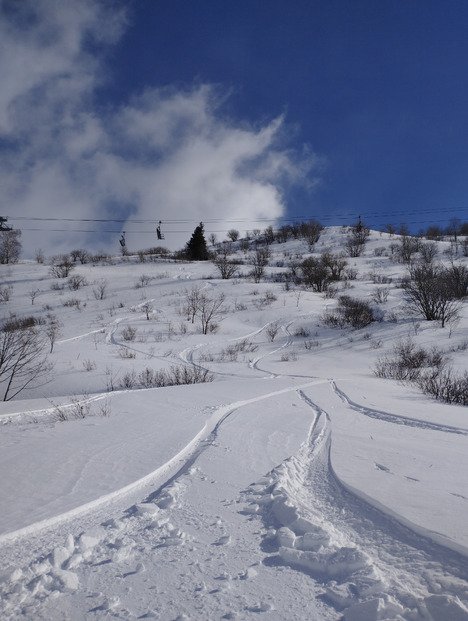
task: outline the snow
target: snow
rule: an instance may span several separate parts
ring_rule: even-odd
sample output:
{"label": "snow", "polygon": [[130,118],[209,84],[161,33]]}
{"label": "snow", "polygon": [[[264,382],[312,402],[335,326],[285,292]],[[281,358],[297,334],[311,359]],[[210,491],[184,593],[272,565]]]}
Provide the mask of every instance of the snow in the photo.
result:
{"label": "snow", "polygon": [[[420,346],[437,345],[451,354],[454,366],[463,370],[468,330],[466,307],[458,324],[444,328],[408,314],[398,282],[406,267],[391,260],[390,245],[398,239],[373,232],[362,257],[347,260],[358,276],[342,292],[369,300],[377,286],[375,273],[390,280],[388,301],[379,306],[384,319],[361,330],[328,328],[320,318],[336,301],[308,290],[289,290],[271,278],[292,255],[309,255],[308,245],[298,240],[272,245],[268,278],[254,284],[247,276],[249,265],[241,265],[240,276],[223,282],[211,263],[139,262],[137,257],[115,258],[112,264],[78,265],[74,271],[90,283],[74,292],[49,275],[47,265],[26,262],[0,267],[1,284],[13,286],[10,300],[0,307],[3,316],[54,313],[63,325],[49,358],[55,365],[51,383],[26,391],[0,406],[0,615],[2,619],[233,619],[384,620],[427,621],[468,620],[468,527],[467,451],[468,417],[466,408],[433,401],[410,386],[375,377],[372,369],[378,357],[391,352],[395,342],[409,336]],[[160,388],[124,387],[124,375],[183,364],[210,370],[213,382]],[[186,292],[196,286],[209,296],[226,295],[217,331],[203,336],[197,318],[192,325],[183,310]],[[341,228],[326,229],[313,252],[341,251],[346,238]],[[92,284],[106,279],[106,298],[96,299]],[[124,329],[136,328],[135,340],[125,340]],[[274,323],[279,329],[272,341],[268,332]],[[449,244],[439,242],[440,260]],[[30,289],[40,289],[32,305]],[[63,305],[74,297],[80,305]],[[149,319],[143,306],[152,303]],[[141,275],[151,277],[143,287]]]}

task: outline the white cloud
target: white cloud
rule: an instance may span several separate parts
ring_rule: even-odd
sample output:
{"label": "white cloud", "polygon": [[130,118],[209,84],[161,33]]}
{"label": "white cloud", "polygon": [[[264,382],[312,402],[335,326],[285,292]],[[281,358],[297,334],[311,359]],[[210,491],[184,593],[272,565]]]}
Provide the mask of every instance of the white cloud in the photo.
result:
{"label": "white cloud", "polygon": [[[186,89],[174,88],[149,89],[138,96],[129,97],[129,103],[104,115],[94,103],[95,88],[105,77],[101,53],[87,50],[87,42],[91,36],[101,46],[117,41],[125,22],[125,12],[113,9],[109,3],[92,0],[25,0],[20,4],[0,1],[0,72],[5,76],[0,95],[0,179],[3,191],[4,215],[11,216],[11,224],[23,229],[23,247],[27,256],[40,246],[48,254],[84,246],[92,248],[103,235],[70,232],[28,233],[34,223],[13,221],[14,217],[163,220],[167,245],[172,248],[182,247],[199,221],[206,221],[206,231],[226,231],[234,226],[242,231],[266,226],[285,213],[285,193],[289,183],[309,184],[319,161],[311,152],[298,154],[285,148],[285,122],[282,115],[258,128],[226,118],[222,111],[227,93],[216,87],[204,85]],[[128,247],[136,249],[156,245],[155,226],[126,222]],[[99,225],[57,222],[49,228],[92,229]],[[116,251],[118,233],[105,239]],[[119,231],[122,227],[118,223],[108,223],[103,228]]]}

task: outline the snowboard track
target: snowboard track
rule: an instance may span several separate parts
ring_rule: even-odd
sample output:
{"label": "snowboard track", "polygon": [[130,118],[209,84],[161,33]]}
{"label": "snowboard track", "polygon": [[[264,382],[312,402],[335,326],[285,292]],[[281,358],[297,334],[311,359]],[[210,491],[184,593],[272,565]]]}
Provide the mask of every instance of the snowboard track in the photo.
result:
{"label": "snowboard track", "polygon": [[[448,605],[454,615],[464,614],[464,606],[468,606],[468,567],[464,556],[416,532],[395,518],[354,493],[339,478],[333,468],[331,453],[332,435],[329,416],[300,389],[298,395],[315,412],[315,419],[307,439],[296,456],[291,457],[271,471],[266,477],[245,491],[245,502],[257,503],[264,509],[258,512],[265,525],[275,536],[267,535],[262,545],[264,550],[269,553],[264,562],[272,566],[282,564],[305,573],[323,584],[323,600],[343,613],[348,607],[353,614],[364,614],[365,606],[380,608],[390,615],[398,615],[401,620],[426,619],[425,612],[430,605]],[[394,616],[370,617],[365,619],[390,618]]]}
{"label": "snowboard track", "polygon": [[[31,567],[42,567],[46,562],[48,573],[39,568],[28,585],[43,582],[45,592],[50,584],[65,583],[72,591],[74,582],[72,569],[81,563],[77,550],[95,537],[99,549],[106,550],[112,542],[111,531],[122,528],[118,522],[141,522],[144,528],[146,517],[170,507],[176,494],[182,494],[197,461],[205,452],[215,445],[223,425],[234,412],[257,401],[272,398],[275,394],[294,391],[315,414],[308,437],[296,454],[288,458],[241,495],[249,519],[256,515],[263,520],[268,533],[259,544],[266,554],[263,563],[267,568],[282,565],[304,573],[319,586],[324,604],[342,614],[359,614],[360,606],[381,607],[386,613],[407,621],[425,621],[425,611],[434,598],[444,598],[456,613],[468,605],[468,574],[465,557],[419,534],[356,494],[343,483],[334,471],[331,454],[332,434],[329,415],[304,392],[316,383],[327,383],[348,407],[361,413],[387,422],[453,433],[467,434],[465,430],[397,416],[387,412],[366,408],[351,401],[333,380],[314,380],[300,387],[291,387],[219,408],[215,417],[172,461],[145,478],[150,487],[162,479],[158,487],[142,497],[145,488],[139,481],[118,492],[112,502],[80,507],[69,515],[58,516],[48,524],[33,524],[22,533],[10,533],[2,555],[13,564],[5,589],[17,589],[28,569],[19,567],[22,558],[18,548],[12,552],[16,540],[29,535],[35,547]],[[57,567],[54,560],[63,548],[59,544],[67,531],[74,545],[74,552],[67,552],[66,571]],[[160,545],[179,545],[180,536],[169,530]],[[109,563],[105,556],[95,555],[95,565]],[[122,518],[113,518],[120,509]],[[98,522],[98,535],[93,527]],[[22,589],[33,589],[27,585]]]}

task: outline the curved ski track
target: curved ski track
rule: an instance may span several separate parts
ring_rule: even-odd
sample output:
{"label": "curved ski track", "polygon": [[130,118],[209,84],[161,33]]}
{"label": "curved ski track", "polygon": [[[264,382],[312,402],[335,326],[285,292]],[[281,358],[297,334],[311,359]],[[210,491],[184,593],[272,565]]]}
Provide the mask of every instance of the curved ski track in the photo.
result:
{"label": "curved ski track", "polygon": [[[442,621],[442,617],[428,617],[426,612],[446,606],[456,619],[468,619],[464,612],[468,606],[468,571],[465,558],[417,534],[355,495],[344,486],[334,472],[330,457],[332,438],[328,415],[303,390],[326,382],[346,406],[367,416],[391,423],[466,435],[468,430],[401,416],[354,403],[332,380],[311,379],[301,386],[290,387],[218,408],[197,435],[175,456],[155,471],[132,484],[67,513],[0,537],[2,565],[13,564],[0,586],[0,609],[8,619],[12,610],[31,610],[30,620],[40,613],[34,599],[40,585],[41,600],[59,591],[72,591],[76,588],[74,570],[90,558],[98,565],[107,562],[103,549],[113,549],[116,556],[124,554],[115,542],[125,520],[140,520],[142,529],[157,528],[164,530],[163,546],[180,545],[184,534],[172,527],[163,512],[170,509],[176,494],[183,494],[182,478],[194,471],[198,459],[214,445],[222,426],[234,412],[255,402],[293,391],[311,408],[314,420],[307,439],[297,454],[290,457],[240,495],[246,506],[246,519],[261,518],[269,530],[261,546],[265,552],[264,565],[274,567],[281,564],[306,573],[319,584],[324,605],[347,619],[399,619],[411,621]],[[259,361],[291,344],[290,323],[280,326],[287,337],[285,344],[252,362],[250,367],[273,378],[278,376],[259,367]],[[15,544],[24,537],[29,537],[32,545],[28,555],[23,558]],[[194,364],[193,353],[199,346],[184,349],[179,355],[185,363]],[[120,319],[113,322],[106,335],[106,341],[112,345]],[[97,610],[108,611],[113,607],[104,605]],[[67,545],[61,544],[67,535]]]}

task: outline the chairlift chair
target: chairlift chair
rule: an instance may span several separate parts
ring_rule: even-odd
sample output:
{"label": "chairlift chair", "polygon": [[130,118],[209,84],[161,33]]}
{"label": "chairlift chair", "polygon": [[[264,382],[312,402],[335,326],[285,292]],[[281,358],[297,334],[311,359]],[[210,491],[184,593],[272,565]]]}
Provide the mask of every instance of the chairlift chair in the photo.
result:
{"label": "chairlift chair", "polygon": [[161,222],[160,220],[157,229],[156,228],[157,236],[158,240],[164,240],[165,238],[164,234],[161,231]]}

